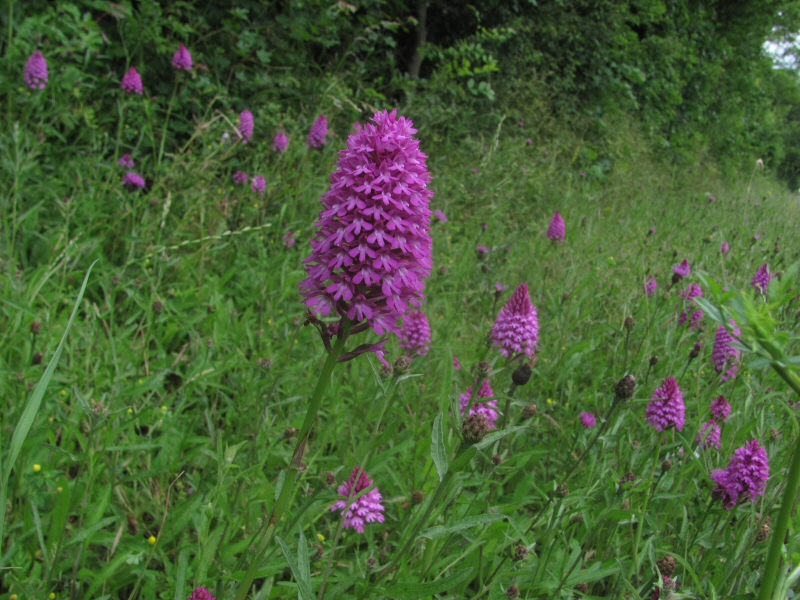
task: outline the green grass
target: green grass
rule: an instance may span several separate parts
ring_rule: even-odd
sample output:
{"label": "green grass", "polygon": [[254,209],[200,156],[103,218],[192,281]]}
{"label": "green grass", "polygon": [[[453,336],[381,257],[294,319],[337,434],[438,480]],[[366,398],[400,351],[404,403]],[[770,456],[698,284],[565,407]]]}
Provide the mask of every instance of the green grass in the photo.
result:
{"label": "green grass", "polygon": [[[428,283],[426,310],[434,332],[431,352],[412,362],[413,378],[382,382],[372,354],[338,366],[319,412],[293,503],[276,531],[289,552],[270,544],[251,593],[260,599],[296,597],[298,576],[286,567],[308,555],[310,587],[316,596],[332,553],[336,551],[324,598],[379,597],[378,572],[394,560],[427,505],[411,505],[412,491],[432,499],[440,480],[430,452],[435,418],[442,412],[442,438],[451,467],[460,442],[449,407],[474,379],[471,369],[483,359],[492,363],[491,383],[503,407],[512,369],[485,341],[494,318],[516,284],[527,282],[541,322],[539,361],[529,384],[515,391],[509,424],[528,426],[482,450],[450,479],[423,530],[486,514],[506,517],[418,540],[381,582],[390,597],[502,598],[511,584],[526,598],[581,597],[580,583],[595,597],[648,597],[662,556],[676,557],[676,577],[690,597],[727,598],[755,591],[768,544],[753,541],[765,515],[775,518],[790,448],[799,433],[792,397],[782,379],[745,359],[738,379],[721,385],[710,360],[716,326],[707,316],[698,331],[676,326],[681,284],[668,291],[672,265],[687,257],[694,270],[732,288],[746,289],[757,268],[766,262],[777,272],[797,261],[799,201],[759,172],[728,184],[702,165],[686,172],[657,163],[632,133],[621,133],[599,158],[579,137],[539,135],[510,123],[485,123],[456,141],[440,138],[417,116],[433,179],[433,208],[445,210],[450,222],[433,226],[435,269]],[[220,145],[225,120],[211,115],[183,151],[172,150],[158,170],[138,155],[150,186],[146,193],[127,193],[113,155],[127,150],[98,135],[93,150],[36,167],[40,141],[24,127],[4,139],[4,208],[16,205],[18,218],[3,217],[6,231],[0,294],[2,298],[0,439],[5,459],[14,427],[63,334],[87,268],[97,258],[64,351],[9,480],[0,597],[35,598],[184,598],[199,584],[228,599],[255,549],[254,538],[272,508],[295,445],[289,429],[299,429],[326,352],[313,327],[305,327],[298,287],[319,202],[347,130],[342,127],[323,152],[306,151],[298,130],[286,155],[275,157],[264,143],[245,147]],[[729,512],[710,500],[710,470],[726,467],[735,449],[755,436],[766,445],[773,472],[765,498]],[[384,496],[387,522],[337,536],[340,520],[328,509],[337,497],[323,475],[333,470],[340,485],[355,465],[365,466]],[[669,375],[679,377],[687,406],[687,427],[659,436],[644,420],[644,409],[655,388]],[[593,436],[576,419],[582,410],[604,415],[612,404],[614,383],[628,372],[639,380],[635,398],[612,413],[607,429],[566,484],[568,495],[555,490]],[[697,453],[695,439],[713,398],[722,393],[733,403],[733,416],[724,428],[722,449]],[[229,183],[236,168],[267,176],[268,190],[263,197]],[[553,246],[544,233],[555,210],[566,218],[567,241]],[[647,300],[640,287],[648,273],[658,278],[657,296]],[[793,331],[796,305],[780,311],[780,330]],[[797,536],[792,531],[786,551],[792,563],[800,562]],[[530,549],[524,561],[506,560],[518,544]],[[521,423],[522,407],[536,403],[539,415]],[[299,242],[286,249],[281,237],[291,229]],[[703,345],[699,358],[686,364],[695,341]],[[511,288],[500,299],[493,294],[496,281]],[[485,261],[475,255],[478,244],[492,249]],[[418,592],[410,583],[443,581]],[[374,437],[375,423],[388,401],[389,409]],[[40,335],[30,333],[34,319],[43,323]],[[725,239],[731,243],[730,255],[718,252]],[[361,333],[351,347],[376,337]],[[628,471],[636,482],[618,485]],[[390,358],[401,355],[392,338]],[[454,354],[465,368],[453,370]]]}

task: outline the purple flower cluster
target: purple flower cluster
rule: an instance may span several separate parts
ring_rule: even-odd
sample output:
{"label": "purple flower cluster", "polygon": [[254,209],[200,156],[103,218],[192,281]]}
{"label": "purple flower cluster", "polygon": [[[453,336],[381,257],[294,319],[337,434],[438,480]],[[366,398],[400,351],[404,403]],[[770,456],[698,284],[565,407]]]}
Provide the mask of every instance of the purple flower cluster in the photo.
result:
{"label": "purple flower cluster", "polygon": [[289,139],[284,132],[280,132],[274,137],[273,146],[273,151],[283,154],[288,147],[289,143]]}
{"label": "purple flower cluster", "polygon": [[682,393],[675,378],[668,377],[660,388],[656,389],[647,407],[645,416],[648,423],[659,432],[675,427],[678,431],[682,431],[685,424],[685,406]]}
{"label": "purple flower cluster", "polygon": [[710,478],[718,485],[714,492],[721,499],[724,507],[729,510],[736,506],[740,500],[755,502],[758,496],[763,496],[765,492],[770,470],[768,457],[766,451],[760,444],[758,440],[754,439],[737,449],[727,469],[714,471]]}
{"label": "purple flower cluster", "polygon": [[675,274],[682,278],[688,277],[691,273],[691,268],[687,260],[685,259],[678,265],[673,266],[673,270]]}
{"label": "purple flower cluster", "polygon": [[[493,399],[483,403],[474,402],[468,415],[481,414],[486,416],[490,429],[495,429],[498,416],[497,407],[497,401]],[[485,379],[477,395],[477,399],[486,398],[493,398],[494,393],[488,380]],[[461,414],[465,417],[465,412],[473,392],[473,386],[470,386],[460,397]]]}
{"label": "purple flower cluster", "polygon": [[36,51],[28,60],[25,68],[24,77],[26,84],[30,89],[37,90],[45,89],[48,81],[48,66],[46,60],[40,51]]}
{"label": "purple flower cluster", "polygon": [[120,86],[121,90],[129,94],[136,94],[143,95],[143,84],[141,76],[138,72],[135,67],[130,67],[123,77]]}
{"label": "purple flower cluster", "polygon": [[243,110],[239,116],[239,120],[238,131],[243,143],[246,144],[251,140],[254,132],[254,117],[250,110]]}
{"label": "purple flower cluster", "polygon": [[123,167],[131,169],[135,167],[135,163],[130,153],[126,153],[118,160],[118,164]]}
{"label": "purple flower cluster", "polygon": [[457,356],[455,354],[453,357],[453,366],[454,370],[458,371],[462,368],[459,360]]}
{"label": "purple flower cluster", "polygon": [[242,171],[238,171],[233,174],[233,179],[236,184],[243,185],[248,182],[248,174]]}
{"label": "purple flower cluster", "polygon": [[508,302],[500,311],[491,331],[490,337],[495,347],[499,347],[501,355],[509,357],[518,352],[524,352],[527,357],[531,357],[538,347],[538,338],[539,330],[538,313],[531,301],[527,284],[521,284],[512,295]]}
{"label": "purple flower cluster", "polygon": [[[686,308],[696,297],[703,297],[703,292],[699,285],[692,283],[694,284],[689,284],[682,294],[681,297],[683,301],[683,309],[680,315],[678,323],[681,326],[685,324],[687,320],[687,315]],[[690,324],[692,329],[694,329],[703,316],[702,310],[698,310],[692,314]]]}
{"label": "purple flower cluster", "polygon": [[[720,325],[716,333],[712,357],[715,366],[715,370],[719,373],[723,373],[721,379],[724,382],[730,379],[735,379],[738,371],[738,366],[741,356],[741,350],[730,346],[735,340],[734,336],[741,336],[741,332],[734,321],[730,319],[730,325],[733,331],[732,335],[724,325]],[[726,366],[731,367],[725,372]]]}
{"label": "purple flower cluster", "polygon": [[[328,123],[325,115],[323,113],[315,122],[312,126],[307,138],[307,148],[322,148],[326,143],[326,138],[328,130]],[[358,132],[358,133],[351,135],[350,138],[355,137],[360,138],[363,132]],[[377,113],[373,120],[376,120],[376,117],[381,113]],[[409,125],[411,122],[409,119],[408,121]],[[396,114],[394,110],[392,114]]]}
{"label": "purple flower cluster", "polygon": [[724,241],[720,248],[720,253],[724,255],[728,253],[730,249],[730,246],[728,242]]}
{"label": "purple flower cluster", "polygon": [[415,311],[406,314],[403,319],[404,323],[398,334],[400,338],[400,347],[413,354],[420,356],[425,356],[430,348],[431,335],[431,331],[428,319],[426,315],[423,311]]}
{"label": "purple flower cluster", "polygon": [[289,248],[294,247],[296,241],[294,237],[294,233],[292,231],[288,231],[287,233],[282,236],[282,240],[285,247]]}
{"label": "purple flower cluster", "polygon": [[133,172],[128,172],[123,176],[122,182],[126,187],[129,191],[133,191],[137,189],[143,189],[146,184],[145,180],[142,176],[137,173]]}
{"label": "purple flower cluster", "polygon": [[261,194],[265,193],[266,187],[266,181],[264,177],[259,175],[254,177],[252,181],[251,186],[252,191]]}
{"label": "purple flower cluster", "polygon": [[731,406],[723,394],[711,402],[710,411],[716,420],[720,420],[726,423],[731,413]]}
{"label": "purple flower cluster", "polygon": [[712,419],[703,424],[701,431],[698,433],[697,442],[703,449],[714,447],[718,450],[721,448],[721,431],[720,427],[715,420]]}
{"label": "purple flower cluster", "polygon": [[338,495],[344,498],[331,505],[331,511],[346,512],[344,529],[354,528],[358,533],[364,533],[364,526],[368,523],[386,521],[383,513],[385,509],[381,503],[382,497],[378,487],[374,488],[359,498],[354,500],[353,498],[374,484],[362,467],[355,467],[346,483],[338,487]]}
{"label": "purple flower cluster", "polygon": [[355,321],[365,320],[378,335],[397,331],[397,322],[408,309],[408,305],[419,306],[423,298],[424,282],[432,269],[432,241],[430,235],[430,210],[428,206],[433,193],[428,187],[430,177],[426,165],[426,156],[420,151],[413,123],[394,112],[379,111],[360,133],[349,135],[347,149],[340,152],[337,170],[331,176],[331,186],[321,201],[323,205],[315,237],[311,242],[313,253],[305,261],[307,277],[301,284],[301,292],[310,311],[324,316],[334,311]]}
{"label": "purple flower cluster", "polygon": [[212,593],[206,588],[197,586],[194,590],[188,600],[216,600]]}
{"label": "purple flower cluster", "polygon": [[648,297],[652,297],[655,293],[658,287],[657,282],[654,276],[648,276],[643,286],[644,291]]}
{"label": "purple flower cluster", "polygon": [[582,412],[579,414],[579,418],[583,426],[588,429],[596,427],[597,423],[597,419],[596,419],[595,415],[589,412]]}
{"label": "purple flower cluster", "polygon": [[191,54],[185,46],[181,44],[172,59],[172,65],[175,69],[182,70],[191,70],[193,67],[193,62]]}
{"label": "purple flower cluster", "polygon": [[555,242],[561,242],[565,240],[565,223],[561,214],[557,211],[552,218],[547,231],[547,237]]}
{"label": "purple flower cluster", "polygon": [[439,210],[435,210],[433,213],[437,220],[443,223],[444,223],[448,222],[448,219],[446,215],[443,211]]}
{"label": "purple flower cluster", "polygon": [[765,264],[761,267],[760,267],[754,276],[751,283],[752,287],[760,294],[765,294],[773,277],[773,276],[769,271],[769,266]]}

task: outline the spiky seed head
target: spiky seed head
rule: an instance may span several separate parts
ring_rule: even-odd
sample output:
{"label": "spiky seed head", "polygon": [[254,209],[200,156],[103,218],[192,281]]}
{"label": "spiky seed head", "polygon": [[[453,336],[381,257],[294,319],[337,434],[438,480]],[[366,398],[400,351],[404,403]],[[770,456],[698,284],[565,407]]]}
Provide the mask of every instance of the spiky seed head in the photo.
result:
{"label": "spiky seed head", "polygon": [[485,437],[489,430],[489,422],[487,417],[485,414],[476,412],[469,415],[464,421],[463,430],[464,439],[469,443],[474,444],[480,442]]}
{"label": "spiky seed head", "polygon": [[615,396],[620,400],[628,400],[634,397],[636,382],[636,378],[632,375],[627,375],[618,381],[614,388]]}
{"label": "spiky seed head", "polygon": [[522,561],[526,559],[528,554],[528,550],[526,546],[522,545],[517,545],[514,549],[514,560],[518,561]]}
{"label": "spiky seed head", "polygon": [[519,386],[523,386],[527,384],[531,377],[532,373],[532,368],[526,363],[519,366],[512,374],[512,380],[515,385]]}
{"label": "spiky seed head", "polygon": [[493,465],[495,466],[499,466],[502,462],[502,456],[498,454],[499,455],[493,455],[491,460]]}
{"label": "spiky seed head", "polygon": [[620,485],[624,485],[628,483],[631,483],[636,481],[636,477],[635,473],[631,472],[628,472],[624,474],[620,480]]}
{"label": "spiky seed head", "polygon": [[411,363],[411,359],[405,356],[401,356],[394,361],[393,368],[394,374],[398,376],[404,374],[409,370]]}
{"label": "spiky seed head", "polygon": [[330,488],[336,486],[336,475],[330,471],[326,471],[323,476],[326,486]]}
{"label": "spiky seed head", "polygon": [[565,497],[569,495],[570,491],[566,484],[559,486],[556,491],[556,494],[561,497]]}
{"label": "spiky seed head", "polygon": [[421,505],[424,500],[424,496],[423,492],[419,491],[414,491],[411,495],[411,505]]}
{"label": "spiky seed head", "polygon": [[667,555],[658,560],[656,564],[662,576],[671,577],[675,572],[676,566],[676,562],[675,558],[669,555]]}
{"label": "spiky seed head", "polygon": [[662,462],[662,471],[667,472],[671,470],[673,466],[673,464],[672,460],[668,459],[664,459]]}
{"label": "spiky seed head", "polygon": [[529,404],[523,408],[522,413],[522,419],[525,420],[530,419],[536,416],[538,411],[536,404]]}

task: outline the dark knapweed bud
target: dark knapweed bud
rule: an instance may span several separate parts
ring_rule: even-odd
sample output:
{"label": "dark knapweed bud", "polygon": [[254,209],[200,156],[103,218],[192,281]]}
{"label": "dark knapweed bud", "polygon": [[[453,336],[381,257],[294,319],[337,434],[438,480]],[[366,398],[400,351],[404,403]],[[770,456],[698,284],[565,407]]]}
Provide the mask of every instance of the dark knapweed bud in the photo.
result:
{"label": "dark knapweed bud", "polygon": [[657,365],[659,361],[659,357],[656,355],[652,355],[649,360],[649,365],[652,367]]}
{"label": "dark knapweed bud", "polygon": [[393,368],[394,374],[398,376],[404,374],[409,370],[411,363],[411,359],[405,356],[401,356],[395,360],[393,364]]}
{"label": "dark knapweed bud", "polygon": [[556,494],[561,497],[565,497],[569,495],[570,491],[566,484],[559,486],[556,491]]}
{"label": "dark knapweed bud", "polygon": [[693,347],[689,354],[689,359],[692,360],[697,359],[700,354],[702,347],[703,346],[699,343],[701,342],[696,342]]}
{"label": "dark knapweed bud", "polygon": [[419,491],[412,492],[410,500],[412,505],[421,505],[424,500],[424,496],[423,492]]}
{"label": "dark knapweed bud", "polygon": [[532,369],[526,362],[517,368],[512,374],[512,380],[515,385],[519,386],[523,386],[527,384],[531,377],[532,373]]}
{"label": "dark knapweed bud", "polygon": [[382,378],[390,378],[393,374],[393,369],[391,365],[381,363],[379,367],[379,373]]}
{"label": "dark knapweed bud", "polygon": [[636,384],[636,380],[634,376],[630,375],[627,375],[619,380],[615,386],[614,391],[617,399],[622,400],[628,400],[634,397]]}
{"label": "dark knapweed bud", "polygon": [[636,450],[638,450],[640,447],[640,442],[637,440],[633,440],[631,443],[632,448]]}
{"label": "dark knapweed bud", "polygon": [[296,436],[297,434],[297,429],[293,427],[288,427],[290,428],[285,429],[283,433],[283,438],[288,440]]}
{"label": "dark knapweed bud", "polygon": [[336,484],[336,477],[334,473],[330,471],[324,473],[323,478],[327,487],[334,487]]}
{"label": "dark knapweed bud", "polygon": [[671,280],[672,284],[676,284],[681,281],[682,277],[678,274],[677,273],[673,273],[672,278]]}
{"label": "dark knapweed bud", "polygon": [[575,586],[575,590],[584,594],[588,594],[589,592],[589,588],[587,583],[580,583]]}
{"label": "dark knapweed bud", "polygon": [[570,293],[568,292],[564,292],[561,297],[562,303],[565,303],[569,301],[571,297]]}
{"label": "dark knapweed bud", "polygon": [[38,365],[42,364],[43,356],[42,352],[38,352],[33,355],[32,360],[32,364],[34,365]]}
{"label": "dark knapweed bud", "polygon": [[464,439],[469,443],[474,444],[480,442],[485,437],[489,430],[489,425],[488,418],[483,413],[472,413],[464,420],[463,431]]}
{"label": "dark knapweed bud", "polygon": [[771,531],[771,520],[768,515],[764,520],[760,529],[756,537],[756,543],[762,542],[768,539],[770,535]]}
{"label": "dark knapweed bud", "polygon": [[370,557],[366,560],[366,564],[367,568],[371,570],[376,568],[378,563],[376,559],[374,557]]}
{"label": "dark knapweed bud", "polygon": [[634,327],[635,323],[634,319],[631,317],[627,317],[624,322],[624,325],[625,329],[630,330]]}
{"label": "dark knapweed bud", "polygon": [[577,513],[573,515],[572,514],[571,519],[570,519],[572,523],[580,523],[584,522],[584,517],[582,513]]}
{"label": "dark knapweed bud", "polygon": [[35,336],[39,335],[41,333],[42,329],[42,325],[40,321],[36,320],[31,324],[31,333]]}
{"label": "dark knapweed bud", "polygon": [[676,559],[668,554],[657,561],[656,565],[658,569],[662,576],[671,577],[675,573],[676,565]]}
{"label": "dark knapweed bud", "polygon": [[675,258],[679,255],[678,254],[677,250],[673,250],[673,258]]}
{"label": "dark knapweed bud", "polygon": [[624,484],[635,482],[636,478],[636,474],[632,472],[628,472],[624,474],[620,480],[620,485],[626,485]]}
{"label": "dark knapweed bud", "polygon": [[499,466],[502,462],[502,460],[503,460],[501,455],[493,455],[491,459],[492,464],[495,466]]}
{"label": "dark knapweed bud", "polygon": [[516,600],[520,595],[520,591],[518,587],[514,585],[508,587],[506,591],[506,595],[509,600]]}
{"label": "dark knapweed bud", "polygon": [[776,429],[775,428],[771,428],[769,433],[771,440],[775,441],[776,440],[780,438],[781,436],[780,432]]}
{"label": "dark knapweed bud", "polygon": [[268,371],[271,370],[273,365],[271,360],[268,356],[255,361],[258,368],[264,371]]}
{"label": "dark knapweed bud", "polygon": [[517,545],[514,549],[514,560],[518,561],[522,561],[526,559],[528,554],[528,550],[526,546],[522,545]]}
{"label": "dark knapweed bud", "polygon": [[522,419],[525,420],[530,419],[536,416],[538,411],[536,404],[529,404],[523,408],[522,413]]}
{"label": "dark knapweed bud", "polygon": [[673,462],[669,459],[666,459],[662,461],[662,466],[661,464],[662,470],[663,472],[667,472],[671,470],[673,466]]}
{"label": "dark knapweed bud", "polygon": [[479,377],[483,379],[487,378],[491,371],[491,364],[485,361],[480,361],[476,366],[476,373]]}
{"label": "dark knapweed bud", "polygon": [[484,274],[488,274],[490,271],[490,267],[488,264],[484,263],[481,265],[481,269]]}
{"label": "dark knapweed bud", "polygon": [[162,313],[164,309],[164,305],[163,301],[159,300],[156,300],[153,304],[152,308],[154,313],[158,314]]}

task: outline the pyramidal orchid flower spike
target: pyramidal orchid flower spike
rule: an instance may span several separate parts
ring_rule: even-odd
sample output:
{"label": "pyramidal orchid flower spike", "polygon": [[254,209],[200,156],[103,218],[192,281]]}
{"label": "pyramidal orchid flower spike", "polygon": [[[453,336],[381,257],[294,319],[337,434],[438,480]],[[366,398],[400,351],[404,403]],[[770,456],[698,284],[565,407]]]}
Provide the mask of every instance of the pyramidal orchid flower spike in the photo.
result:
{"label": "pyramidal orchid flower spike", "polygon": [[239,116],[239,120],[238,131],[244,144],[247,144],[252,138],[254,131],[254,117],[250,110],[243,110]]}
{"label": "pyramidal orchid flower spike", "polygon": [[730,249],[730,244],[726,241],[721,245],[720,249],[720,253],[724,255],[728,253]]}
{"label": "pyramidal orchid flower spike", "polygon": [[189,599],[187,600],[216,600],[212,594],[207,588],[203,587],[196,587],[193,591]]}
{"label": "pyramidal orchid flower spike", "polygon": [[346,483],[340,486],[337,491],[342,498],[331,506],[331,511],[346,512],[344,529],[354,529],[363,535],[366,524],[376,522],[384,523],[385,519],[383,513],[385,509],[381,503],[382,497],[379,489],[375,487],[359,498],[354,499],[357,495],[371,486],[374,482],[361,467],[356,467],[352,472]]}
{"label": "pyramidal orchid flower spike", "polygon": [[193,67],[193,62],[192,57],[188,49],[181,43],[178,50],[174,55],[172,61],[172,66],[178,70],[191,70]]}
{"label": "pyramidal orchid flower spike", "polygon": [[[315,122],[312,126],[307,138],[307,148],[321,148],[325,146],[328,129],[328,124],[326,116],[323,113]],[[359,137],[362,132],[357,132],[354,136]],[[417,133],[415,129],[413,133]]]}
{"label": "pyramidal orchid flower spike", "polygon": [[[741,350],[737,348],[732,347],[731,343],[735,342],[737,337],[741,337],[741,332],[734,321],[730,319],[730,325],[733,333],[729,332],[725,325],[720,325],[716,333],[712,356],[715,368],[718,373],[722,373],[721,381],[724,382],[730,379],[735,379],[738,371],[738,364],[741,358]],[[729,367],[727,371],[725,367]]]}
{"label": "pyramidal orchid flower spike", "polygon": [[521,284],[512,295],[508,302],[500,311],[491,331],[490,338],[494,346],[499,348],[499,353],[505,357],[510,357],[517,353],[523,352],[528,358],[532,357],[538,346],[539,326],[537,310],[531,301],[527,284]]}
{"label": "pyramidal orchid flower spike", "polygon": [[251,186],[252,191],[261,194],[265,193],[266,185],[266,181],[264,177],[259,175],[254,177]]}
{"label": "pyramidal orchid flower spike", "polygon": [[721,499],[724,507],[728,510],[732,509],[741,501],[756,502],[759,496],[764,496],[770,470],[768,457],[765,449],[760,444],[758,440],[754,439],[736,450],[728,467],[724,470],[716,470],[712,473],[711,478],[717,486],[713,493]]}
{"label": "pyramidal orchid flower spike", "polygon": [[432,268],[432,247],[429,204],[433,193],[428,187],[430,177],[426,165],[426,156],[420,151],[413,123],[394,112],[380,111],[359,132],[349,136],[347,149],[340,152],[337,170],[331,176],[331,184],[321,201],[323,205],[315,236],[311,241],[312,253],[305,261],[307,277],[301,284],[301,292],[312,314],[324,316],[334,312],[364,326],[360,329],[354,326],[354,333],[368,327],[380,335],[399,331],[398,320],[413,306],[419,306],[424,297],[424,283]]}
{"label": "pyramidal orchid flower spike", "polygon": [[731,413],[731,406],[724,395],[722,395],[713,400],[710,406],[710,411],[716,420],[720,420],[726,424]]}
{"label": "pyramidal orchid flower spike", "polygon": [[289,140],[284,132],[279,132],[275,137],[273,143],[273,151],[278,152],[282,154],[287,150],[289,144]]}
{"label": "pyramidal orchid flower spike", "polygon": [[682,394],[677,381],[674,377],[668,377],[660,388],[656,389],[646,410],[645,417],[648,423],[659,432],[675,427],[678,431],[682,431],[685,424],[685,406]]}
{"label": "pyramidal orchid flower spike", "polygon": [[137,189],[143,189],[146,184],[145,179],[140,175],[134,172],[129,172],[123,177],[122,182],[126,187],[129,191],[133,191]]}
{"label": "pyramidal orchid flower spike", "polygon": [[718,450],[721,448],[721,431],[720,427],[714,419],[704,423],[701,430],[698,434],[697,443],[702,449],[715,448]]}
{"label": "pyramidal orchid flower spike", "polygon": [[118,160],[118,164],[125,168],[132,169],[135,167],[135,163],[130,153],[126,153]]}
{"label": "pyramidal orchid flower spike", "polygon": [[454,370],[458,371],[462,369],[459,359],[456,355],[453,355],[453,366]]}
{"label": "pyramidal orchid flower spike", "polygon": [[680,264],[673,266],[673,270],[675,274],[679,278],[683,278],[688,277],[691,273],[691,268],[687,260],[685,258]]}
{"label": "pyramidal orchid flower spike", "polygon": [[123,77],[120,86],[121,90],[129,94],[136,94],[143,95],[143,83],[140,75],[134,66],[130,68]]}
{"label": "pyramidal orchid flower spike", "polygon": [[561,242],[565,240],[565,223],[561,214],[557,211],[552,218],[547,231],[547,237],[555,242]]}
{"label": "pyramidal orchid flower spike", "polygon": [[[685,324],[687,320],[687,308],[693,306],[694,306],[693,300],[698,297],[703,297],[703,292],[699,285],[692,283],[684,291],[681,296],[683,303],[683,309],[680,315],[678,323],[681,326]],[[696,311],[691,318],[691,325],[693,330],[699,320],[702,319],[703,315],[702,311]]]}
{"label": "pyramidal orchid flower spike", "polygon": [[30,89],[37,90],[45,89],[48,82],[48,66],[46,60],[40,51],[36,51],[28,60],[25,68],[24,77],[26,84]]}
{"label": "pyramidal orchid flower spike", "polygon": [[404,318],[404,325],[399,333],[401,348],[419,356],[425,356],[430,348],[431,335],[431,331],[428,319],[426,315],[423,311],[414,311],[406,314]]}
{"label": "pyramidal orchid flower spike", "polygon": [[773,276],[769,271],[769,267],[766,264],[760,267],[754,276],[751,283],[752,287],[759,293],[765,295]]}
{"label": "pyramidal orchid flower spike", "polygon": [[655,293],[658,287],[657,282],[654,276],[648,276],[643,286],[644,291],[648,297],[652,297]]}
{"label": "pyramidal orchid flower spike", "polygon": [[234,182],[239,185],[245,185],[248,181],[248,174],[242,171],[238,171],[234,173],[233,178]]}
{"label": "pyramidal orchid flower spike", "polygon": [[579,418],[583,426],[588,429],[596,427],[597,424],[597,420],[594,414],[587,412],[583,412],[579,414]]}
{"label": "pyramidal orchid flower spike", "polygon": [[[498,417],[497,406],[497,401],[493,399],[481,404],[474,400],[469,415],[481,414],[487,417],[488,424],[490,429],[495,429]],[[494,393],[488,380],[484,380],[477,395],[477,399],[488,398],[494,398]],[[474,388],[470,385],[465,393],[460,396],[460,403],[462,416],[466,416],[465,412],[472,396]]]}

